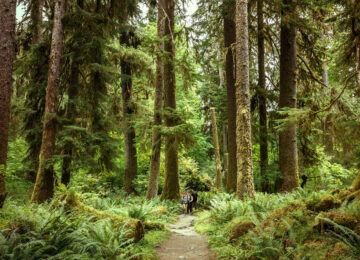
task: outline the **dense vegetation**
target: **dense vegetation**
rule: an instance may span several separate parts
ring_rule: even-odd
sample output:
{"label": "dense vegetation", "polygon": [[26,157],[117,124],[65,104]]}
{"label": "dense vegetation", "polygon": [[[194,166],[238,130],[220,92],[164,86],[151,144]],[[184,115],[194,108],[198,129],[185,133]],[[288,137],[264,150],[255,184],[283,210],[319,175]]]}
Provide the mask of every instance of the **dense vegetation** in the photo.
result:
{"label": "dense vegetation", "polygon": [[200,205],[195,228],[209,237],[209,244],[219,259],[360,259],[360,177],[359,170],[360,148],[360,2],[355,0],[178,0],[20,0],[1,0],[0,12],[0,259],[155,259],[155,246],[165,240],[169,232],[166,227],[182,210],[179,199],[181,191],[194,189],[199,192]]}

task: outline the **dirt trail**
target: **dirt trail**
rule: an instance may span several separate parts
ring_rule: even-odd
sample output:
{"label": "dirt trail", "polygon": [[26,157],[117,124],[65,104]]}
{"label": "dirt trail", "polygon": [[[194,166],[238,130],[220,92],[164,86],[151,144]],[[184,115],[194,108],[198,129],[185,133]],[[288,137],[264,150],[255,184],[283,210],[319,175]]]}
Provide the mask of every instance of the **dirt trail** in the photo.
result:
{"label": "dirt trail", "polygon": [[193,223],[197,216],[185,215],[181,215],[176,223],[169,225],[169,229],[173,232],[172,233],[168,240],[163,243],[157,250],[157,256],[159,260],[173,260],[177,259],[196,260],[215,260],[216,258],[214,254],[210,251],[207,245],[207,237],[196,233]]}

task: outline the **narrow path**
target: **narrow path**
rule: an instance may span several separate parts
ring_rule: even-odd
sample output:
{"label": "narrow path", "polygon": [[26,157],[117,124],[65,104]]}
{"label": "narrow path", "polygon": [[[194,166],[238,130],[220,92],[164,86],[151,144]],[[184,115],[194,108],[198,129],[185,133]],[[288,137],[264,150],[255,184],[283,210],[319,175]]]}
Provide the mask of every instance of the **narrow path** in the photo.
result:
{"label": "narrow path", "polygon": [[176,223],[168,226],[172,232],[172,233],[168,240],[163,243],[157,250],[157,256],[159,260],[175,260],[179,259],[194,260],[215,260],[216,258],[214,254],[210,251],[207,245],[207,237],[196,233],[195,229],[193,224],[197,216],[185,215],[181,215]]}

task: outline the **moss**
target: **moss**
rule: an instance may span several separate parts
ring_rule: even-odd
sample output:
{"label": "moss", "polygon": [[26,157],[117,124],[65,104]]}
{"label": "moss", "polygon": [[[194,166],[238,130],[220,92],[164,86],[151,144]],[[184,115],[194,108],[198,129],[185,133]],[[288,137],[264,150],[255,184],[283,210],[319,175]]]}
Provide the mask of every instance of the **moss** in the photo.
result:
{"label": "moss", "polygon": [[353,215],[345,212],[324,212],[319,214],[316,218],[316,222],[314,227],[319,230],[323,231],[332,227],[326,222],[320,219],[320,218],[324,218],[329,219],[339,225],[344,226],[350,229],[354,230],[354,229],[357,225],[359,222],[357,218]]}
{"label": "moss", "polygon": [[255,228],[255,224],[251,221],[245,220],[245,221],[238,218],[235,218],[225,226],[225,232],[228,233],[228,237],[231,241],[232,240],[236,239],[248,233],[249,231],[254,229]]}
{"label": "moss", "polygon": [[351,254],[350,250],[347,245],[342,242],[337,242],[339,243],[336,243],[331,251],[327,256],[331,259],[344,259],[345,256],[350,256]]}
{"label": "moss", "polygon": [[344,200],[352,193],[350,190],[344,190],[340,191],[338,195],[339,199],[343,201]]}
{"label": "moss", "polygon": [[356,233],[360,235],[360,223],[358,223],[355,227],[353,231]]}
{"label": "moss", "polygon": [[65,206],[67,210],[75,210],[80,213],[93,216],[95,220],[106,219],[110,219],[111,223],[115,228],[124,225],[124,228],[128,229],[129,232],[128,237],[134,239],[135,243],[141,240],[144,236],[144,229],[143,225],[141,221],[136,219],[120,217],[120,216],[102,211],[96,209],[88,206],[80,202],[77,198],[75,194],[68,194],[65,199],[66,203]]}
{"label": "moss", "polygon": [[356,191],[360,190],[360,172],[354,180],[351,186],[351,191]]}
{"label": "moss", "polygon": [[165,229],[165,225],[163,223],[157,222],[143,222],[144,229],[147,230],[163,230]]}
{"label": "moss", "polygon": [[166,207],[162,206],[160,206],[156,207],[153,211],[153,213],[157,214],[158,215],[166,215],[168,212]]}
{"label": "moss", "polygon": [[286,221],[291,227],[296,221],[296,219],[291,215],[296,212],[300,212],[301,214],[306,215],[308,214],[307,210],[306,205],[303,201],[294,201],[294,202],[283,207],[275,210],[270,215],[265,218],[261,225],[261,228],[264,229],[268,227],[274,227],[279,226],[279,228],[283,231],[287,231],[288,229],[287,225],[284,225],[286,224],[280,226],[279,224],[283,221],[281,220],[286,220]]}
{"label": "moss", "polygon": [[312,200],[307,201],[306,204],[307,209],[317,212],[323,211],[327,211],[331,209],[338,208],[341,206],[341,201],[333,195],[325,194],[320,198],[320,201],[316,201]]}

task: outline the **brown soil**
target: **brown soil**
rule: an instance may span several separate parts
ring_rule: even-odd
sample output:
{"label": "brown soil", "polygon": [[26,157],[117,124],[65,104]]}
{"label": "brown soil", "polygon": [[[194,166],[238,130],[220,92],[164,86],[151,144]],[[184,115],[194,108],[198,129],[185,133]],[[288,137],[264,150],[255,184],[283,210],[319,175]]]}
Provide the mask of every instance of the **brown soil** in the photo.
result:
{"label": "brown soil", "polygon": [[215,255],[209,249],[207,243],[207,237],[196,233],[193,223],[197,217],[189,215],[181,215],[178,221],[172,225],[169,225],[169,229],[173,232],[172,233],[168,240],[163,243],[157,250],[157,256],[159,260],[173,260],[177,259],[198,260],[214,260],[216,259]]}

